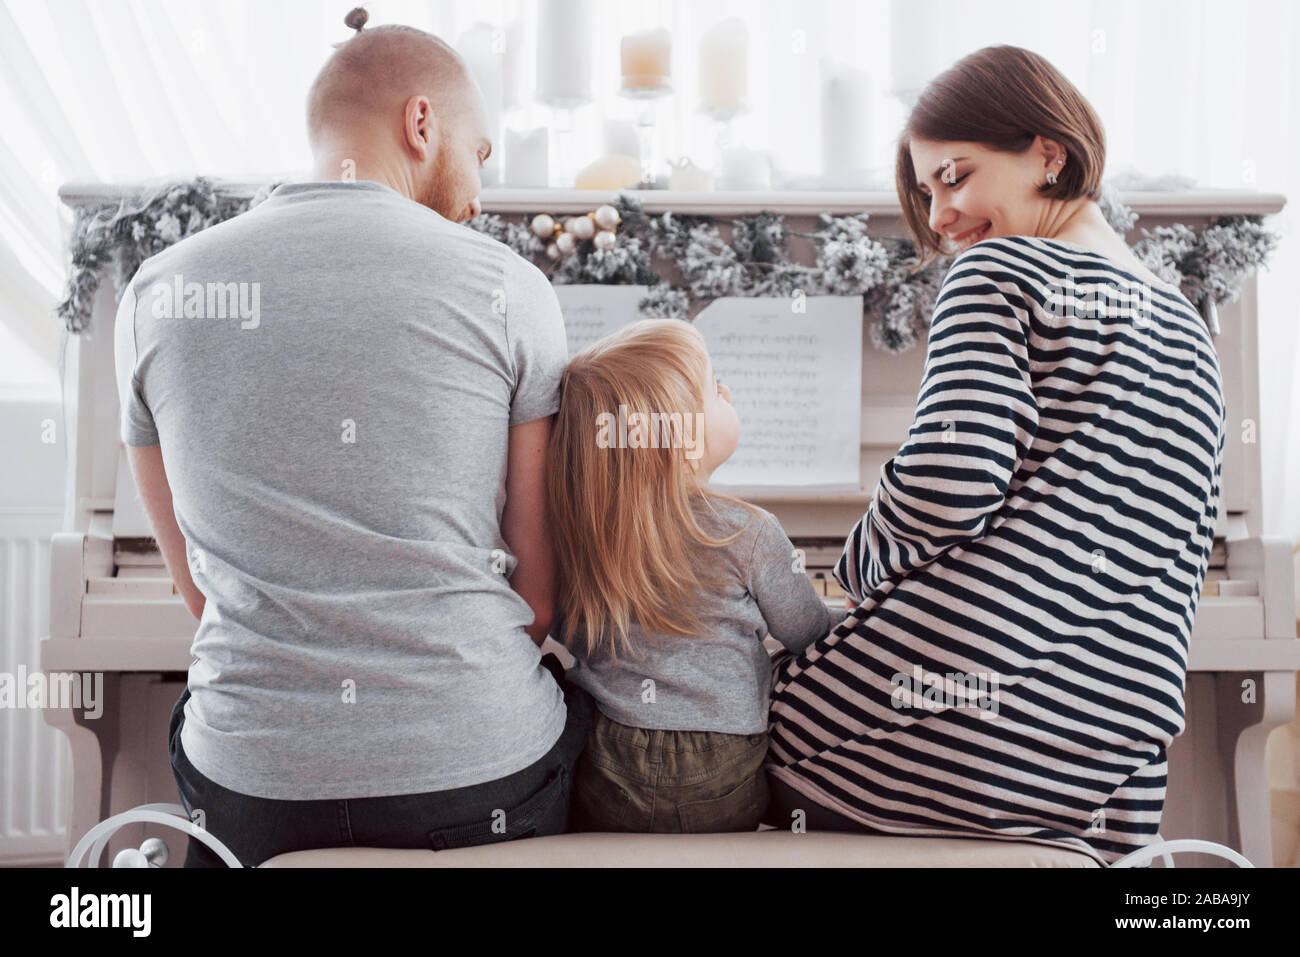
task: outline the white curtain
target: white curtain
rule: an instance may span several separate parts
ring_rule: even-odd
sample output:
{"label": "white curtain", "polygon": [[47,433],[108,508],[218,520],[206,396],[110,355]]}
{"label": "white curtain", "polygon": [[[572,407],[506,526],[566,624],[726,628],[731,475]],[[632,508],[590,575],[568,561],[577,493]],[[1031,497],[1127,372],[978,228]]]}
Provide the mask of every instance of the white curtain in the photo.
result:
{"label": "white curtain", "polygon": [[[1108,174],[1184,175],[1203,187],[1288,193],[1298,142],[1300,17],[1292,0],[1102,0],[1045,6],[1028,0],[961,2],[956,0],[597,0],[593,7],[593,102],[575,113],[574,158],[585,163],[604,150],[606,121],[631,118],[633,104],[617,96],[619,38],[658,25],[671,32],[674,95],[664,102],[662,132],[668,156],[702,156],[713,147],[715,132],[696,110],[700,34],[726,17],[740,17],[749,31],[748,108],[734,132],[748,147],[769,152],[783,182],[809,184],[822,167],[821,75],[829,63],[851,66],[869,73],[871,164],[887,185],[903,107],[890,93],[898,76],[932,76],[962,55],[994,42],[1025,46],[1047,57],[1088,96],[1108,130]],[[134,180],[207,174],[246,181],[303,174],[309,163],[302,113],[306,88],[335,43],[349,34],[341,19],[352,1],[282,0],[5,0],[0,6],[0,239],[0,384],[53,383],[59,329],[50,312],[62,289],[67,214],[57,202],[56,187],[71,180]],[[1300,273],[1300,248],[1290,207],[1272,225],[1285,236],[1269,270],[1260,276],[1262,449],[1270,530],[1300,536],[1300,497],[1286,491],[1300,485],[1300,355],[1297,351],[1297,308],[1283,277]],[[551,122],[549,108],[531,101],[538,58],[560,53],[536,49],[540,4],[534,0],[380,0],[367,4],[373,24],[402,22],[428,29],[456,44],[478,22],[500,30],[504,45],[503,125],[523,130]]]}

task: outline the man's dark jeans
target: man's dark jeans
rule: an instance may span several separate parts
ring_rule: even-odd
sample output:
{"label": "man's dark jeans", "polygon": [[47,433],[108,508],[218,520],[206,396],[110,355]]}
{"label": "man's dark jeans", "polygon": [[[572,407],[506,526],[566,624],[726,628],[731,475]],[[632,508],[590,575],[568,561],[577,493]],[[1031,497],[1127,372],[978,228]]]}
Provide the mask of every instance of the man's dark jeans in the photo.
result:
{"label": "man's dark jeans", "polygon": [[[182,801],[192,820],[197,809],[204,813],[200,824],[226,845],[245,866],[256,866],[279,854],[297,850],[333,847],[421,848],[439,850],[562,833],[567,830],[574,765],[585,746],[594,714],[594,703],[586,692],[566,682],[559,659],[549,654],[542,659],[564,691],[568,713],[565,730],[549,752],[530,766],[498,780],[449,790],[405,795],[344,799],[288,801],[248,796],[223,788],[197,771],[183,752],[180,735],[188,686],[173,708],[169,731],[170,760]],[[221,867],[225,864],[203,843],[190,839],[185,867]]]}

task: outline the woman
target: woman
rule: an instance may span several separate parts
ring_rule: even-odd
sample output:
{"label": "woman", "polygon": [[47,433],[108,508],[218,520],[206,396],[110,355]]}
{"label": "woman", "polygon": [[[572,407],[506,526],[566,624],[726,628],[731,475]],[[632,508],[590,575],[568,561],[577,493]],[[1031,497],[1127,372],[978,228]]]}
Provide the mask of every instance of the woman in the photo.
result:
{"label": "woman", "polygon": [[856,608],[831,634],[777,671],[771,713],[769,824],[786,828],[801,810],[809,827],[1063,843],[1108,864],[1155,839],[1165,796],[1168,745],[1184,726],[1184,686],[1189,640],[1218,516],[1225,413],[1218,362],[1203,320],[1181,293],[1145,268],[1108,225],[1097,203],[1105,149],[1104,131],[1087,101],[1049,63],[1029,51],[1000,45],[972,53],[934,81],[913,109],[899,143],[896,176],[904,216],[928,262],[949,238],[960,248],[937,298],[915,418],[905,445],[885,464],[869,509],[850,535],[835,574]]}

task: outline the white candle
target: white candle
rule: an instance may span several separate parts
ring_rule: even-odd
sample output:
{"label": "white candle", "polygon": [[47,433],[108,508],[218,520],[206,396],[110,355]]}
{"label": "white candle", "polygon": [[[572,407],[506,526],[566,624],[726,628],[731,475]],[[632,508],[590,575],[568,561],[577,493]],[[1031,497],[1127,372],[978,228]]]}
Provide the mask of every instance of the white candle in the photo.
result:
{"label": "white candle", "polygon": [[944,12],[935,0],[891,0],[890,15],[892,81],[894,93],[919,92],[942,70]]}
{"label": "white candle", "polygon": [[870,72],[823,60],[821,116],[824,171],[835,178],[864,173],[871,162],[873,113],[875,92],[873,79]]}
{"label": "white candle", "polygon": [[502,59],[503,108],[507,113],[520,106],[520,92],[523,86],[523,78],[520,72],[520,66],[523,60],[524,24],[517,19],[506,26],[499,37],[500,54]]}
{"label": "white candle", "polygon": [[744,98],[747,91],[747,72],[748,33],[743,22],[734,18],[719,23],[705,32],[701,39],[699,77],[701,106],[706,112],[726,116],[740,112],[744,107]]}
{"label": "white candle", "polygon": [[593,0],[542,0],[539,7],[537,62],[537,79],[538,99],[546,104],[569,109],[592,100],[592,66],[594,7]]}
{"label": "white candle", "polygon": [[670,36],[666,29],[662,28],[623,36],[620,44],[623,90],[650,90],[663,89],[669,87],[671,43]]}
{"label": "white candle", "polygon": [[640,161],[636,157],[617,155],[609,155],[598,158],[578,172],[574,184],[577,189],[601,190],[610,191],[635,185],[640,181],[642,173]]}
{"label": "white candle", "polygon": [[[475,82],[483,96],[487,114],[488,134],[494,145],[499,142],[504,95],[504,77],[501,35],[496,27],[481,22],[475,24],[461,36],[455,46],[465,61]],[[484,185],[494,185],[501,170],[495,148],[484,167],[483,180]]]}
{"label": "white candle", "polygon": [[506,186],[520,188],[546,187],[548,183],[548,130],[545,126],[529,131],[518,131],[507,129],[504,162],[504,182]]}

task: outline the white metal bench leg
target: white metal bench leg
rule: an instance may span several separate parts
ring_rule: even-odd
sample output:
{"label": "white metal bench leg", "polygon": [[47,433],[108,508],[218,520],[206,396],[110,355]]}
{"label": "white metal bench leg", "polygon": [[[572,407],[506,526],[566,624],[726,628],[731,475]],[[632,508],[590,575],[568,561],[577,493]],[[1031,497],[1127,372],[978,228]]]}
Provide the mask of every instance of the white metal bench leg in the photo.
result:
{"label": "white metal bench leg", "polygon": [[88,851],[92,851],[87,862],[87,867],[98,867],[103,850],[111,836],[119,829],[127,824],[144,822],[159,824],[179,830],[205,844],[230,867],[243,867],[237,857],[221,842],[206,830],[194,827],[184,808],[178,804],[159,803],[143,805],[113,816],[90,828],[73,849],[65,866],[69,868],[79,868]]}
{"label": "white metal bench leg", "polygon": [[1227,859],[1240,867],[1253,868],[1254,866],[1249,860],[1233,849],[1217,843],[1194,839],[1178,839],[1170,841],[1158,840],[1152,844],[1129,854],[1110,865],[1111,868],[1131,868],[1145,865],[1158,856],[1164,860],[1167,867],[1173,867],[1172,853],[1191,852],[1204,853]]}

